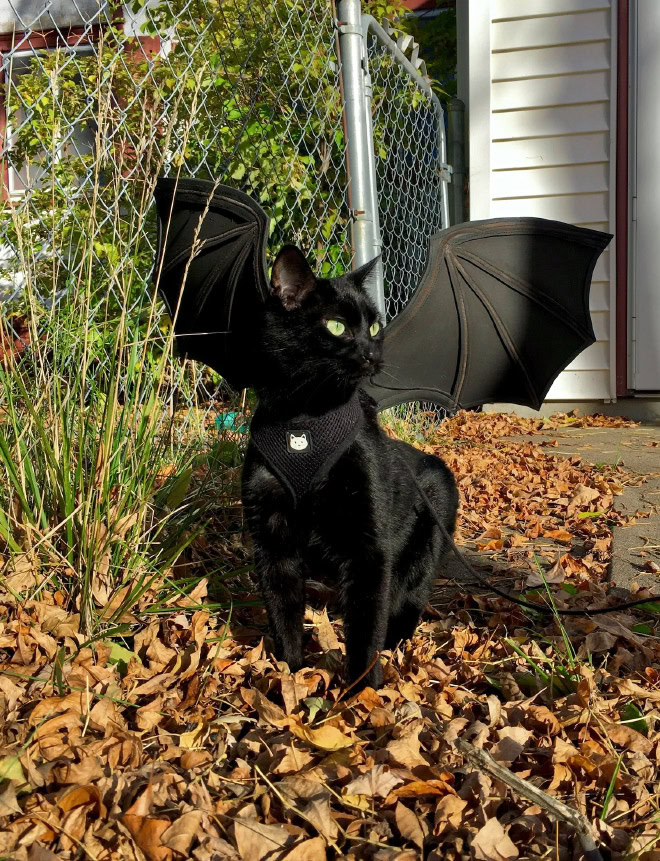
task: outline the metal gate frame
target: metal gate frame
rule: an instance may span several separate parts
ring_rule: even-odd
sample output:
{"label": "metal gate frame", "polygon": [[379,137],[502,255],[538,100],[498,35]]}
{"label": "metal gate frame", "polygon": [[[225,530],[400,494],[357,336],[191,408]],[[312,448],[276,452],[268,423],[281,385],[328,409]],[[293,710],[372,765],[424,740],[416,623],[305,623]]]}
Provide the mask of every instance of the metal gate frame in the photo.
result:
{"label": "metal gate frame", "polygon": [[[369,72],[368,39],[371,34],[406,73],[412,83],[430,99],[437,125],[438,163],[441,179],[441,216],[443,228],[449,226],[448,184],[451,180],[452,169],[447,163],[447,150],[444,113],[441,103],[427,80],[425,63],[418,56],[418,46],[410,36],[402,36],[395,42],[388,31],[371,16],[361,13],[360,0],[341,0],[338,6],[339,51],[341,60],[341,74],[344,98],[349,207],[351,216],[351,238],[353,249],[353,267],[357,268],[381,255],[382,249],[372,115],[372,80]],[[368,289],[381,315],[385,321],[385,295],[382,260],[379,260]],[[411,59],[403,53],[412,46]]]}

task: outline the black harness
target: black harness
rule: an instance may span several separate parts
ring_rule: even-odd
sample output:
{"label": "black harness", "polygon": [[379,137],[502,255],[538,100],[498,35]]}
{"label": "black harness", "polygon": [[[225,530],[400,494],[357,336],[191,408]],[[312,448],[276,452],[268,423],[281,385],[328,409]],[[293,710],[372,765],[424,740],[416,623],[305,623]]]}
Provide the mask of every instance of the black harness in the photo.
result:
{"label": "black harness", "polygon": [[250,429],[252,442],[265,460],[269,467],[291,494],[295,505],[325,477],[330,469],[355,439],[362,423],[363,411],[357,390],[351,399],[343,405],[319,416],[300,415],[284,423],[267,421],[261,418],[259,409],[255,412]]}

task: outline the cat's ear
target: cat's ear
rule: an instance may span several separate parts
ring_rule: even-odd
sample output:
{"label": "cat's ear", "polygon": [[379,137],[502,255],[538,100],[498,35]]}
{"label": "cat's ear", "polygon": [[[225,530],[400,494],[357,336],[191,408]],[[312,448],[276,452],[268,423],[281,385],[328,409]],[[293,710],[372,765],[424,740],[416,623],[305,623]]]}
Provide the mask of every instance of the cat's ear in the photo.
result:
{"label": "cat's ear", "polygon": [[280,251],[273,265],[271,279],[272,292],[280,299],[284,308],[288,310],[298,307],[304,299],[314,288],[316,281],[314,274],[302,252],[296,247],[292,245],[286,245]]}
{"label": "cat's ear", "polygon": [[352,272],[348,276],[356,287],[360,289],[364,288],[375,275],[377,266],[382,256],[379,255],[370,261]]}

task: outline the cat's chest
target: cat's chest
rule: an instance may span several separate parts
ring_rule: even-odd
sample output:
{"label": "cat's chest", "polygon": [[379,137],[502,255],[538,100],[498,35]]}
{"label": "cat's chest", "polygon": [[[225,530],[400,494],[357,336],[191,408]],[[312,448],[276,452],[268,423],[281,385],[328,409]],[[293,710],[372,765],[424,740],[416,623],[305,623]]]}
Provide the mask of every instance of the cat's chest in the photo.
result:
{"label": "cat's chest", "polygon": [[348,402],[319,416],[300,415],[289,419],[275,419],[261,416],[258,410],[251,425],[251,444],[271,472],[275,476],[297,506],[326,483],[330,473],[355,442],[364,424],[364,417],[357,392]]}

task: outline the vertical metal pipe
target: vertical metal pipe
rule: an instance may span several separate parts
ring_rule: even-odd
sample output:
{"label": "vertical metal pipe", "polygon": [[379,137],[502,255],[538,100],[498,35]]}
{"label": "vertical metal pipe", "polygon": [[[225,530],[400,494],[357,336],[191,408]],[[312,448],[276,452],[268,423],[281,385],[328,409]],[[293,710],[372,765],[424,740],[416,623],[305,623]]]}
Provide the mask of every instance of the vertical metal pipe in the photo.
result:
{"label": "vertical metal pipe", "polygon": [[450,226],[449,197],[450,169],[447,164],[447,145],[444,114],[440,102],[434,94],[433,99],[438,126],[438,135],[439,161],[442,179],[441,204],[441,216],[443,230]]}
{"label": "vertical metal pipe", "polygon": [[[354,254],[354,267],[357,268],[373,259],[380,252],[374,213],[375,192],[372,192],[372,180],[369,151],[371,139],[370,129],[371,115],[366,111],[364,49],[364,43],[361,22],[360,0],[341,0],[338,6],[338,23],[341,67],[344,92],[344,112],[346,129],[351,209],[351,235]],[[381,277],[381,290],[376,279],[372,279],[369,290],[381,313],[385,313]]]}
{"label": "vertical metal pipe", "polygon": [[363,20],[363,51],[364,85],[365,97],[364,101],[365,123],[367,135],[366,143],[367,163],[369,174],[370,200],[370,207],[373,225],[373,256],[381,257],[373,270],[371,289],[371,294],[375,301],[383,322],[386,322],[386,311],[384,295],[384,276],[382,255],[382,238],[380,228],[378,194],[378,190],[373,133],[372,98],[372,85],[368,62],[368,22],[365,27]]}
{"label": "vertical metal pipe", "polygon": [[464,222],[465,218],[464,207],[464,147],[465,143],[464,122],[465,105],[462,100],[454,97],[450,100],[448,107],[449,149],[449,162],[452,166],[452,180],[450,192],[450,212],[451,224],[458,224]]}

